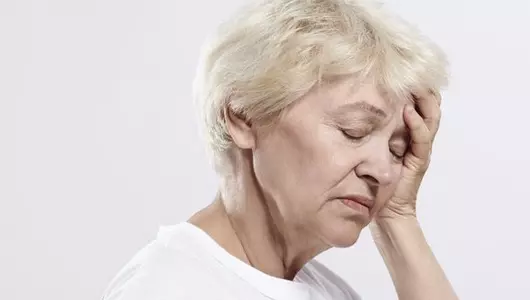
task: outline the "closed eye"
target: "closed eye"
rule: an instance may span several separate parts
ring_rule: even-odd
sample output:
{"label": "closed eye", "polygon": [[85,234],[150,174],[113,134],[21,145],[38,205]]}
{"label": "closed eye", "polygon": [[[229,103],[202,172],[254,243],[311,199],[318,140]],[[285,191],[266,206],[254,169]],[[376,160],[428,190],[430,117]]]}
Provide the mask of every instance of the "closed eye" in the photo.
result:
{"label": "closed eye", "polygon": [[365,136],[367,136],[369,132],[366,130],[352,130],[340,129],[341,133],[348,139],[354,141],[358,141],[362,140]]}

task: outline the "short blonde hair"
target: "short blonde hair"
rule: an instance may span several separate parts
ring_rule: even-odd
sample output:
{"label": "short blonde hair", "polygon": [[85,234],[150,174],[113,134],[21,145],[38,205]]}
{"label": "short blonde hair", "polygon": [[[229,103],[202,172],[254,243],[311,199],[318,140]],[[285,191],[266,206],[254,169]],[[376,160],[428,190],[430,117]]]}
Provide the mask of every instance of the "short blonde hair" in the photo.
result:
{"label": "short blonde hair", "polygon": [[224,109],[227,108],[251,121],[270,120],[316,85],[341,76],[353,76],[359,80],[368,79],[375,80],[378,87],[395,97],[409,97],[412,91],[423,89],[439,90],[447,84],[447,62],[444,54],[438,46],[422,35],[411,25],[395,16],[388,14],[378,3],[355,0],[261,0],[245,7],[232,18],[220,26],[210,42],[205,45],[194,82],[194,95],[200,110],[208,145],[215,157],[233,146],[224,118]]}

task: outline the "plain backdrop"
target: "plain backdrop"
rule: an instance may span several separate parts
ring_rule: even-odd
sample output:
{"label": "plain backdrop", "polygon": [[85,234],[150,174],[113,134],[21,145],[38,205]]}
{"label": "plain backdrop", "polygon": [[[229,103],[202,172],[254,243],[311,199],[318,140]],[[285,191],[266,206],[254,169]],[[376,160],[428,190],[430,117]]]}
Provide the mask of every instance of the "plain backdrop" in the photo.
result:
{"label": "plain backdrop", "polygon": [[[158,226],[177,223],[210,202],[216,190],[216,179],[206,159],[204,145],[199,137],[191,95],[191,86],[200,47],[206,35],[245,0],[76,0],[0,0],[0,300],[34,299],[77,300],[99,299],[109,281],[131,256],[155,236]],[[444,94],[442,126],[437,139],[432,165],[420,193],[419,215],[430,244],[462,299],[530,299],[530,132],[529,118],[530,112],[530,0],[485,1],[475,0],[387,0],[390,8],[417,25],[444,48],[451,60],[451,86]],[[396,299],[391,281],[367,230],[351,249],[334,249],[321,255],[321,260],[342,276],[366,299]]]}

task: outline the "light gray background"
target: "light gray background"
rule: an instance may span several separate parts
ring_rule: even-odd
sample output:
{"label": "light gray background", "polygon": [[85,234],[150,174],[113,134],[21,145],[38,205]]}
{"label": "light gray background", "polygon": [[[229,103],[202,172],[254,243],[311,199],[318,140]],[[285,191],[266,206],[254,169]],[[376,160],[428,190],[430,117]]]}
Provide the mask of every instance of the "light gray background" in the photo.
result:
{"label": "light gray background", "polygon": [[[124,263],[154,236],[159,225],[172,224],[185,219],[193,212],[207,204],[215,193],[216,180],[206,161],[203,145],[197,134],[191,96],[191,83],[200,45],[206,34],[244,0],[219,1],[215,0],[81,0],[0,0],[0,299],[10,300],[29,299],[80,300],[99,299],[106,285]],[[530,7],[529,0],[482,1],[477,0],[395,0],[386,2],[441,44],[452,61],[452,84],[444,99],[444,117],[430,171],[422,188],[419,214],[429,241],[462,299],[530,299],[530,201],[529,192],[530,154],[529,133]],[[366,299],[395,299],[391,281],[368,233],[364,232],[358,244],[350,249],[332,250],[322,255],[322,260],[349,282]]]}

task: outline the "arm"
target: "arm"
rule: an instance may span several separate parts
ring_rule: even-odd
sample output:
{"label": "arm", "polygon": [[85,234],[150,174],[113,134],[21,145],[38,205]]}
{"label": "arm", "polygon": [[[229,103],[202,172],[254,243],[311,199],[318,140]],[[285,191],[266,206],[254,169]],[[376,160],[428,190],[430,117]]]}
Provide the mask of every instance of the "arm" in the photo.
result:
{"label": "arm", "polygon": [[432,91],[424,91],[412,96],[415,100],[415,107],[408,105],[404,111],[404,120],[409,130],[411,139],[408,151],[404,157],[401,177],[392,196],[370,226],[377,247],[389,271],[400,300],[453,300],[458,298],[431,250],[420,227],[416,214],[416,202],[418,191],[429,164],[432,146],[440,121],[440,108],[441,98],[438,92]]}
{"label": "arm", "polygon": [[387,220],[380,221],[372,224],[372,234],[377,247],[389,271],[400,300],[449,300],[458,299],[457,296],[430,248],[424,236],[417,219]]}

